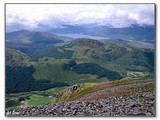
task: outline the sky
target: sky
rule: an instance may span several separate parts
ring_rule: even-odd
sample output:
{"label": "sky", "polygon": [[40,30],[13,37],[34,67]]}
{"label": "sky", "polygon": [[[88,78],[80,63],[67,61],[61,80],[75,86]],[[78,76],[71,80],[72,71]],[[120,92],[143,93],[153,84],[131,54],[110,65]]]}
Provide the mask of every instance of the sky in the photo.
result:
{"label": "sky", "polygon": [[30,30],[42,30],[44,31],[49,30],[53,28],[61,28],[66,27],[63,25],[82,25],[89,24],[102,25],[106,25],[111,27],[118,28],[129,27],[134,24],[142,26],[143,25],[154,25],[154,4],[7,4],[6,7],[6,31],[9,32],[15,31],[23,29]]}

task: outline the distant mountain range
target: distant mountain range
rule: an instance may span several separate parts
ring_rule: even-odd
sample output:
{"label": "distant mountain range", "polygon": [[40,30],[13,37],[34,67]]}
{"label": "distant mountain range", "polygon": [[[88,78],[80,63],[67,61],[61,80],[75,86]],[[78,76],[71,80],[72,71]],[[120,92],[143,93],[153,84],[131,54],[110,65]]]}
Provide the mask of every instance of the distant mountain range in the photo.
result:
{"label": "distant mountain range", "polygon": [[[50,43],[55,42],[55,43],[59,42],[63,42],[63,40],[72,40],[73,38],[77,38],[75,36],[80,34],[81,35],[85,35],[96,36],[104,38],[115,39],[120,39],[130,41],[138,41],[143,42],[154,43],[155,39],[155,28],[153,25],[143,26],[133,25],[130,27],[119,28],[115,28],[103,25],[97,25],[92,24],[88,25],[63,25],[63,27],[59,28],[54,28],[45,32],[40,32],[23,30],[6,33],[6,41],[21,42],[25,43],[38,42]],[[75,34],[75,35],[72,39],[72,36],[67,37],[66,38],[67,34]],[[55,34],[63,34],[63,38],[61,35],[61,37]],[[65,35],[66,33],[66,37]]]}
{"label": "distant mountain range", "polygon": [[64,27],[63,28],[59,28],[53,29],[47,32],[55,33],[68,34],[83,34],[97,36],[113,38],[117,39],[117,38],[129,40],[134,40],[138,41],[149,42],[154,43],[155,37],[155,27],[153,25],[143,26],[133,25],[130,27],[119,28],[115,28],[103,25],[101,26],[97,26],[92,24],[90,25],[64,25]]}

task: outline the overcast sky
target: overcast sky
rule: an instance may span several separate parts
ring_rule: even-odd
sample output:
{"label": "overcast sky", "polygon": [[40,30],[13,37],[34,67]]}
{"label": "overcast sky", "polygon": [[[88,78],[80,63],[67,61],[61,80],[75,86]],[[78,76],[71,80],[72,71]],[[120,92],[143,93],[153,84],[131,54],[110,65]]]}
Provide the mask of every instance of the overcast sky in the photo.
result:
{"label": "overcast sky", "polygon": [[6,29],[8,32],[22,29],[31,30],[36,30],[40,29],[47,30],[52,28],[63,27],[65,27],[62,25],[74,25],[89,24],[102,25],[106,25],[118,28],[131,26],[132,24],[145,25],[154,25],[154,4],[7,4],[6,7]]}

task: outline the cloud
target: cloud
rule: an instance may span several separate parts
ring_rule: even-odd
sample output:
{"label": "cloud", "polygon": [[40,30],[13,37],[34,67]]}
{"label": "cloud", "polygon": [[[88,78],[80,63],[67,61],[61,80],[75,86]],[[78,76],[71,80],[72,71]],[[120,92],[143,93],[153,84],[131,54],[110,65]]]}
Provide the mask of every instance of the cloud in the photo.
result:
{"label": "cloud", "polygon": [[45,30],[53,28],[62,27],[64,26],[62,25],[72,25],[89,24],[104,25],[108,25],[114,27],[127,27],[133,25],[131,24],[146,25],[154,25],[154,4],[7,4],[6,7],[6,27],[7,31],[13,31],[21,29],[35,30],[38,29]]}

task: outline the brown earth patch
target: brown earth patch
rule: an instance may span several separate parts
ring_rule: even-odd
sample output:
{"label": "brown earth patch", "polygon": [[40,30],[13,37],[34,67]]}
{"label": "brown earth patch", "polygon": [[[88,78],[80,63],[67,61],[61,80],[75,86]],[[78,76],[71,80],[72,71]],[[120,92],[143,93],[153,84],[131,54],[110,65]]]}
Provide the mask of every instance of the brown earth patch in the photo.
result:
{"label": "brown earth patch", "polygon": [[105,90],[103,89],[109,88],[113,86],[112,83],[113,82],[105,82],[107,83],[103,83],[93,86],[90,90],[91,92],[95,92],[101,90]]}
{"label": "brown earth patch", "polygon": [[89,95],[85,97],[79,99],[79,101],[90,101],[102,99],[106,99],[110,97],[118,97],[123,96],[129,93],[137,92],[139,90],[134,90],[130,89],[126,90],[127,89],[121,89],[121,90],[110,92],[106,93],[108,92],[105,92],[101,94],[93,95],[94,96],[90,95]]}

